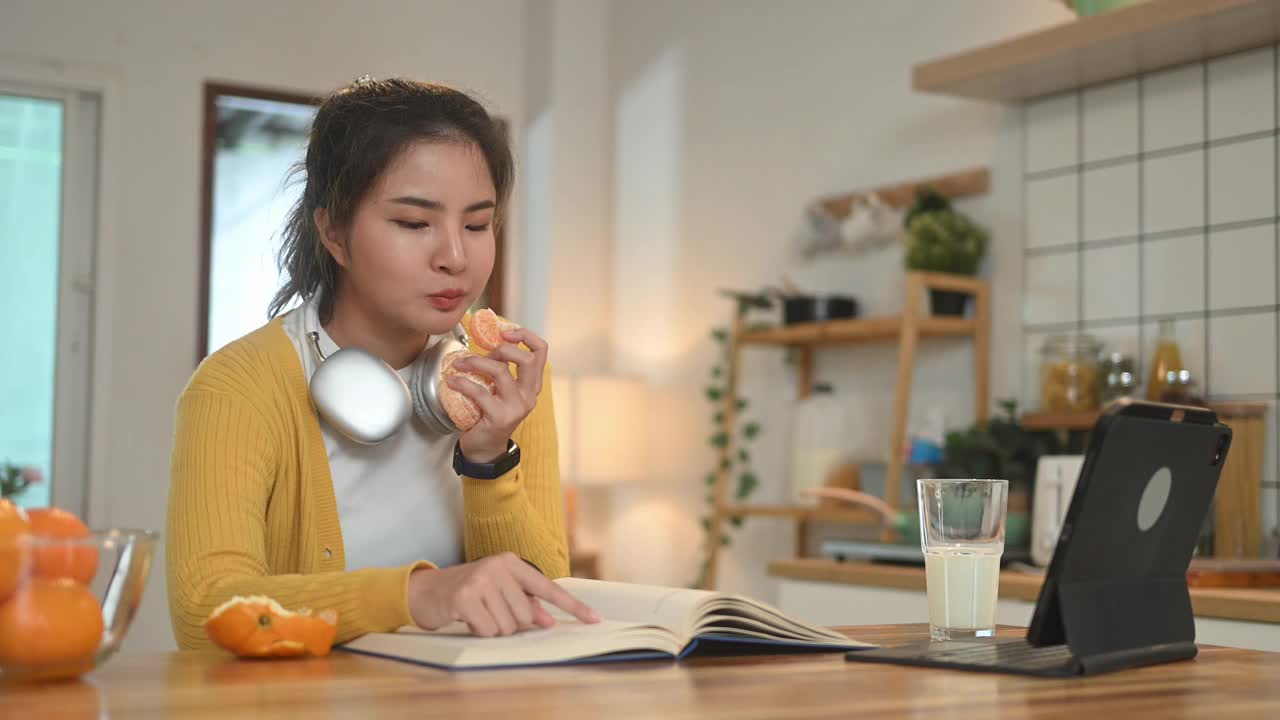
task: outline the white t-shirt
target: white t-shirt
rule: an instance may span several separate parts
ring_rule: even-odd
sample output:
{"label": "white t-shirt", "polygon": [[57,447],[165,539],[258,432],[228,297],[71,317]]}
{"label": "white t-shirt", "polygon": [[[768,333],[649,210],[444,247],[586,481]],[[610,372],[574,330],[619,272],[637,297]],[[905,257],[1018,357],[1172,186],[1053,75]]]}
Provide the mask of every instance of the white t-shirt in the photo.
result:
{"label": "white t-shirt", "polygon": [[[350,440],[319,419],[335,491],[348,571],[374,567],[399,567],[422,559],[443,567],[463,561],[462,494],[460,482],[452,467],[452,453],[456,437],[435,435],[415,415],[400,431],[379,445],[365,446]],[[320,363],[306,334],[317,331],[321,348],[326,357],[339,349],[318,321],[318,294],[285,316],[283,326],[299,354],[305,376],[309,379]],[[408,384],[410,368],[402,368],[398,372]]]}

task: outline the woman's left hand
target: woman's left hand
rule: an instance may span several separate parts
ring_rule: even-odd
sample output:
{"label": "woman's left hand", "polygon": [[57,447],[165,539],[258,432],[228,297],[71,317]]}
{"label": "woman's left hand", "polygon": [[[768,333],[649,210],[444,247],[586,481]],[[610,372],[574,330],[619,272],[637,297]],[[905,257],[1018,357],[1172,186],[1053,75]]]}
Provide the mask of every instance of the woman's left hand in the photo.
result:
{"label": "woman's left hand", "polygon": [[[495,392],[491,394],[487,389],[469,380],[454,376],[446,378],[449,386],[470,399],[479,407],[482,417],[474,427],[460,435],[461,452],[472,462],[485,463],[492,462],[506,452],[508,442],[517,427],[533,410],[541,393],[548,350],[547,342],[527,329],[520,328],[503,333],[506,342],[485,356],[471,356],[457,361],[453,367],[461,371],[478,373],[489,377],[495,382]],[[517,377],[512,378],[507,363],[516,365]],[[522,342],[528,349],[520,347]]]}

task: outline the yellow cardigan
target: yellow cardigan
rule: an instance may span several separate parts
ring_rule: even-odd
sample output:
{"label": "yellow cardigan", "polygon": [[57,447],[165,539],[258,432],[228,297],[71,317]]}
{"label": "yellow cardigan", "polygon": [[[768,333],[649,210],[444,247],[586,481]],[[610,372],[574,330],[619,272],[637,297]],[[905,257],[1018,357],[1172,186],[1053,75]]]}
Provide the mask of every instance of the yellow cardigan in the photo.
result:
{"label": "yellow cardigan", "polygon": [[[336,609],[339,615],[338,642],[412,623],[406,594],[411,570],[434,566],[426,559],[411,566],[346,571],[343,541],[325,445],[297,351],[277,319],[203,360],[178,400],[166,535],[166,571],[171,622],[179,646],[186,649],[210,645],[202,624],[214,608],[234,595],[269,595],[288,608]],[[544,376],[544,390],[534,410],[518,428],[513,439],[523,448],[521,465],[494,481],[461,477],[464,505],[464,546],[467,561],[510,550],[554,578],[568,575],[569,565],[559,481],[557,441],[549,379]]]}

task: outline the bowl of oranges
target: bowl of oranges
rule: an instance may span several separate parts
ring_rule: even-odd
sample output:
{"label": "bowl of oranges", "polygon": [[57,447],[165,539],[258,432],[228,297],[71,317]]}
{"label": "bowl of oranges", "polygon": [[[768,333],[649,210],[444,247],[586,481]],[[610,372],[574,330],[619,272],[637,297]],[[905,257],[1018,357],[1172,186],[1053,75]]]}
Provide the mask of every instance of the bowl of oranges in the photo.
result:
{"label": "bowl of oranges", "polygon": [[148,578],[157,537],[155,532],[127,530],[91,531],[76,515],[53,507],[25,511],[9,501],[0,499],[0,684],[76,678],[102,664],[118,650],[138,609]]}

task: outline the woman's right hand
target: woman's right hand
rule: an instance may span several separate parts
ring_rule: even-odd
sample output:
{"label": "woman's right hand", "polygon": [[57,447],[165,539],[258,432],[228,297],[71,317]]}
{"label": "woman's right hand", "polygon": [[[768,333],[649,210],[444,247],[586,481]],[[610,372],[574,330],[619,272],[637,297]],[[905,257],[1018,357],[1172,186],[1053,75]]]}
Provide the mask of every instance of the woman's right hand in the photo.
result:
{"label": "woman's right hand", "polygon": [[538,601],[543,600],[569,613],[584,623],[599,623],[600,617],[589,607],[512,553],[502,554],[447,568],[415,570],[410,577],[409,600],[412,619],[421,628],[435,630],[457,621],[466,623],[474,635],[485,637],[504,636],[535,627],[551,627],[556,622]]}

